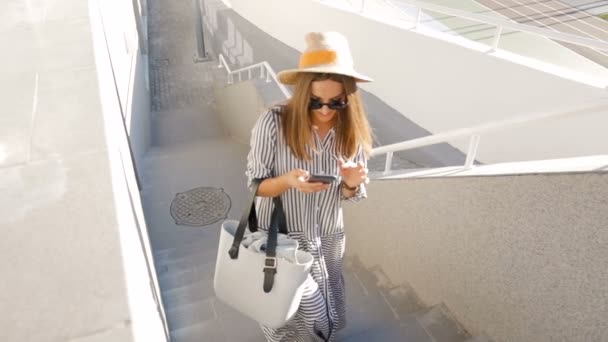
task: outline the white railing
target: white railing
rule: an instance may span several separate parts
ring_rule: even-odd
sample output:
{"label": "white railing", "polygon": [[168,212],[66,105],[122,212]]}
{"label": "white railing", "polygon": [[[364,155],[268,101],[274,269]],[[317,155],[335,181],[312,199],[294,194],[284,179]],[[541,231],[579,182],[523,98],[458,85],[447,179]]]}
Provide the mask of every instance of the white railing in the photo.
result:
{"label": "white railing", "polygon": [[[535,27],[510,21],[505,19],[496,18],[443,6],[431,4],[414,0],[401,0],[397,1],[391,0],[380,0],[396,10],[406,12],[403,8],[399,7],[394,3],[398,3],[411,6],[417,9],[417,16],[412,28],[419,27],[422,16],[424,10],[440,13],[494,26],[496,27],[492,48],[494,50],[498,47],[499,41],[504,28],[510,29],[521,32],[533,34],[563,42],[591,48],[599,50],[608,51],[608,42],[600,40],[578,36],[571,34],[553,31],[549,29]],[[353,10],[364,14],[367,10],[366,1],[368,2],[377,0],[360,0],[360,7],[357,8],[353,6]],[[322,3],[328,3],[331,1],[325,1],[321,0]]]}
{"label": "white railing", "polygon": [[227,84],[234,84],[234,75],[237,75],[239,83],[240,82],[244,81],[242,74],[246,72],[247,77],[248,78],[244,80],[252,80],[253,74],[257,69],[259,78],[266,78],[267,83],[274,81],[280,89],[286,98],[290,98],[291,94],[289,90],[282,84],[277,80],[276,74],[268,62],[265,61],[258,63],[239,69],[233,71],[231,70],[222,54],[218,54],[219,63],[218,68],[223,68],[227,71],[228,77]]}
{"label": "white railing", "polygon": [[372,150],[372,156],[377,156],[383,154],[387,154],[385,166],[384,174],[388,174],[391,170],[393,153],[400,151],[422,147],[449,141],[456,138],[471,136],[465,164],[462,169],[465,170],[472,168],[474,163],[480,139],[480,134],[534,122],[592,113],[602,111],[608,112],[608,100],[602,100],[589,104],[581,105],[564,110],[564,109],[546,112],[537,113],[532,113],[503,120],[486,123],[480,125],[464,128],[457,129],[428,136],[376,148]]}

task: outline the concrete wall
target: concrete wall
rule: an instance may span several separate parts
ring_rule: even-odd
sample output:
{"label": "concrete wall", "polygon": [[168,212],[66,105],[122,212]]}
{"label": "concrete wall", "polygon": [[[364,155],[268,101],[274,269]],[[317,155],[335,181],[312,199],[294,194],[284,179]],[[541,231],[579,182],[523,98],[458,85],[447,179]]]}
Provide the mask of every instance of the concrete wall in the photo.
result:
{"label": "concrete wall", "polygon": [[214,89],[216,102],[216,110],[222,126],[229,137],[242,144],[249,145],[251,130],[258,118],[264,111],[267,106],[259,95],[258,90],[254,82],[242,82],[227,87],[223,86],[220,82],[216,82]]}
{"label": "concrete wall", "polygon": [[150,93],[147,85],[147,59],[143,57],[141,53],[136,53],[134,60],[134,68],[133,79],[131,81],[132,87],[126,124],[133,152],[135,163],[137,166],[142,165],[145,156],[151,144],[151,108]]}
{"label": "concrete wall", "polygon": [[605,227],[608,220],[608,173],[590,173],[571,174],[387,180],[370,182],[367,200],[344,208],[347,237],[347,254],[357,256],[366,267],[379,265],[395,285],[407,281],[426,304],[445,303],[461,323],[474,334],[485,333],[497,342],[526,341],[608,341],[608,293],[605,288],[608,281],[608,232]]}
{"label": "concrete wall", "polygon": [[150,144],[150,95],[147,83],[147,58],[141,53],[145,48],[145,41],[140,40],[140,35],[145,36],[145,32],[138,32],[136,18],[140,11],[134,10],[132,1],[123,2],[115,1],[104,1],[99,4],[99,12],[102,16],[103,20],[101,24],[104,30],[104,37],[107,43],[106,53],[110,55],[112,63],[112,73],[122,114],[125,121],[125,127],[130,137],[131,146],[135,163],[140,165]]}
{"label": "concrete wall", "polygon": [[[606,97],[605,90],[584,82],[583,78],[570,73],[557,70],[541,63],[512,58],[505,54],[492,55],[482,51],[398,27],[326,6],[316,1],[302,0],[283,1],[279,0],[231,0],[232,8],[250,22],[281,42],[298,50],[304,49],[304,34],[309,31],[339,30],[348,36],[358,69],[374,78],[376,82],[361,86],[429,132],[438,132],[505,118],[534,111],[543,111],[575,105]],[[483,162],[513,161],[570,157],[605,153],[608,147],[603,128],[608,124],[608,115],[602,114],[531,125],[525,128],[482,136],[478,159]],[[465,152],[468,139],[451,142]],[[298,64],[296,59],[291,66]]]}
{"label": "concrete wall", "polygon": [[116,226],[120,240],[120,253],[124,275],[124,289],[129,309],[129,317],[127,321],[134,341],[168,341],[168,331],[149,238],[143,211],[136,171],[136,163],[142,161],[150,140],[150,102],[146,79],[147,67],[147,59],[142,56],[141,41],[136,26],[134,2],[89,0],[90,15],[100,98],[102,107],[115,215]]}

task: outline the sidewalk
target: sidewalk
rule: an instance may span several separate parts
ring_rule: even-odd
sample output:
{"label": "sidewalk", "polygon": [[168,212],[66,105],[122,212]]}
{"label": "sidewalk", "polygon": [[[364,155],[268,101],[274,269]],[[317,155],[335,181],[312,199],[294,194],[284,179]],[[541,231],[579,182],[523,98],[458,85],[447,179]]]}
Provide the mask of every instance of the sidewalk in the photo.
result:
{"label": "sidewalk", "polygon": [[[563,67],[596,77],[608,79],[608,69],[594,61],[551,40],[535,35],[504,29],[500,41],[498,48],[511,52],[558,66]],[[439,13],[431,13],[427,11],[423,16],[421,23],[428,28],[454,35],[458,35],[491,46],[497,28],[491,25],[476,22]],[[493,8],[511,7],[523,1],[512,2],[512,0],[506,1],[485,0],[481,1],[467,0],[460,1],[444,0],[423,0],[428,3],[502,19],[509,18],[513,19],[513,15],[522,16],[510,10],[492,11]],[[405,20],[415,21],[416,16],[416,9],[404,2],[399,4],[399,0],[394,0],[406,12],[399,16]],[[582,36],[581,32],[576,30],[567,33],[574,33]],[[524,22],[532,26],[539,26],[532,22]],[[585,20],[601,21],[594,18]],[[596,35],[598,30],[593,28]],[[549,19],[554,25],[555,22]]]}

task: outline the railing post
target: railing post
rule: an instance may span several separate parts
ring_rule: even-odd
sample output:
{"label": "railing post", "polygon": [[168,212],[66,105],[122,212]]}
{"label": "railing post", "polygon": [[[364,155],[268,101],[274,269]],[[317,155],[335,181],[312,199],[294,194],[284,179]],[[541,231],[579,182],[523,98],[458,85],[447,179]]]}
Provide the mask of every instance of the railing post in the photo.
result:
{"label": "railing post", "polygon": [[393,152],[387,152],[386,157],[384,174],[388,174],[391,170],[392,164]]}
{"label": "railing post", "polygon": [[252,77],[252,73],[251,69],[248,69],[248,78],[250,81]]}
{"label": "railing post", "polygon": [[272,81],[271,76],[270,70],[267,67],[266,72],[266,82],[269,83]]}
{"label": "railing post", "polygon": [[422,18],[422,8],[420,7],[418,7],[416,20],[414,29],[415,28],[416,30],[419,26]]}
{"label": "railing post", "polygon": [[200,0],[194,0],[194,6],[196,9],[195,13],[196,25],[195,31],[197,50],[194,59],[196,63],[212,60],[208,54],[205,47],[204,30],[203,18],[201,5]]}
{"label": "railing post", "polygon": [[480,135],[472,135],[470,141],[466,159],[464,167],[465,170],[471,169],[473,166],[476,156],[479,144],[480,139]]}
{"label": "railing post", "polygon": [[260,78],[263,78],[264,76],[264,71],[265,69],[263,64],[261,64],[260,67]]}
{"label": "railing post", "polygon": [[502,26],[497,26],[493,41],[492,46],[492,50],[490,51],[496,51],[498,47],[502,32],[503,28]]}
{"label": "railing post", "polygon": [[233,84],[233,75],[231,72],[228,76],[228,84]]}
{"label": "railing post", "polygon": [[242,75],[240,74],[242,74],[239,70],[238,74],[239,82],[242,82]]}

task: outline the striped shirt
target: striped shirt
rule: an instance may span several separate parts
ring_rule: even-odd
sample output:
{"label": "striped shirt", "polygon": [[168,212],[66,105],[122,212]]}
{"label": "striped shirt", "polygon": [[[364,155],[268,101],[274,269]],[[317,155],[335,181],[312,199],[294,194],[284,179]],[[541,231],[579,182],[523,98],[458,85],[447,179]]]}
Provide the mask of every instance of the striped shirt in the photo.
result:
{"label": "striped shirt", "polygon": [[[253,178],[263,178],[280,176],[296,168],[305,170],[312,174],[323,174],[334,175],[339,178],[330,185],[329,190],[313,193],[304,193],[292,188],[288,190],[281,195],[285,211],[289,231],[304,233],[309,238],[334,234],[343,231],[343,225],[341,203],[344,198],[341,192],[341,179],[339,175],[338,158],[336,151],[335,130],[331,129],[322,141],[319,136],[313,128],[313,135],[317,150],[306,147],[312,158],[311,160],[301,160],[294,156],[283,138],[282,128],[280,123],[283,106],[276,106],[263,114],[258,120],[251,133],[251,147],[247,160],[247,174],[250,183]],[[273,204],[271,198],[261,198],[257,204],[259,226],[265,228],[269,226]],[[347,200],[356,201],[367,197],[365,185],[361,185],[355,196]],[[366,159],[360,145],[353,160],[356,163],[360,161],[366,166]]]}

